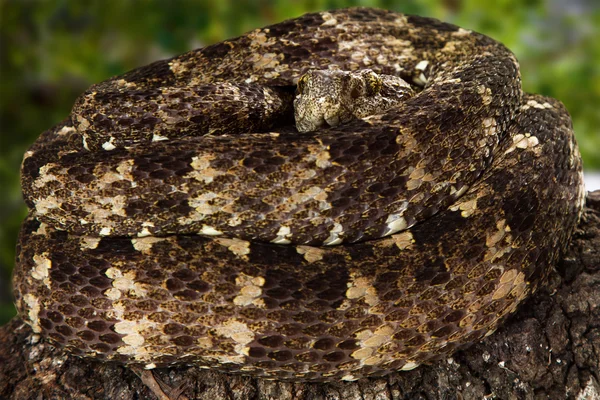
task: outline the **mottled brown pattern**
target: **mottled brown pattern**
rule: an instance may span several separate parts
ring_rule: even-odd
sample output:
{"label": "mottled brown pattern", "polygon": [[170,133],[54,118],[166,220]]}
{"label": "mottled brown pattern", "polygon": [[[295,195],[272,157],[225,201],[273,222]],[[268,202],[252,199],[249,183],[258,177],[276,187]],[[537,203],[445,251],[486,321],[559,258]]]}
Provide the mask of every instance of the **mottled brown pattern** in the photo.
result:
{"label": "mottled brown pattern", "polygon": [[[34,330],[77,355],[152,367],[185,363],[277,379],[300,380],[356,379],[408,368],[448,354],[493,332],[505,316],[538,287],[565,247],[579,217],[584,199],[580,160],[567,111],[557,100],[522,93],[517,61],[507,49],[487,37],[433,20],[380,10],[357,8],[303,16],[130,72],[92,87],[78,100],[70,119],[42,134],[25,156],[22,171],[23,192],[31,211],[21,230],[14,281],[19,312]],[[398,76],[410,83],[416,94],[383,113],[315,133],[299,134],[292,124],[291,106],[297,78],[310,69],[366,70]]]}
{"label": "mottled brown pattern", "polygon": [[295,127],[300,132],[312,132],[330,126],[337,126],[349,122],[353,119],[363,118],[382,113],[395,106],[404,102],[410,97],[414,95],[414,91],[407,82],[397,76],[377,74],[369,69],[356,71],[322,70],[311,70],[299,78],[297,85],[297,93],[294,103]]}

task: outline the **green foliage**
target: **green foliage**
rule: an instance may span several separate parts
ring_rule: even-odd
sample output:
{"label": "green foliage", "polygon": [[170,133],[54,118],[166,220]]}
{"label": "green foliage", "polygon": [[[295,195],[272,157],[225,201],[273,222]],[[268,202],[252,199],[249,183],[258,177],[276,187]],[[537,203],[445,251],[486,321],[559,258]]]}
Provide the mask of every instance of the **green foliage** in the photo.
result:
{"label": "green foliage", "polygon": [[23,153],[40,133],[66,117],[75,98],[91,84],[144,64],[243,33],[249,30],[308,12],[350,6],[369,6],[434,17],[484,33],[502,42],[515,52],[521,63],[524,85],[527,91],[540,93],[560,99],[571,112],[586,167],[600,169],[600,136],[596,131],[600,125],[600,43],[599,38],[600,7],[592,2],[561,0],[503,0],[484,2],[477,0],[374,0],[234,1],[230,0],[208,1],[181,0],[168,2],[156,0],[138,1],[116,0],[76,1],[0,1],[0,184],[4,191],[0,204],[0,325],[12,315],[8,285],[14,258],[14,250],[18,226],[26,213],[19,191],[18,169]]}

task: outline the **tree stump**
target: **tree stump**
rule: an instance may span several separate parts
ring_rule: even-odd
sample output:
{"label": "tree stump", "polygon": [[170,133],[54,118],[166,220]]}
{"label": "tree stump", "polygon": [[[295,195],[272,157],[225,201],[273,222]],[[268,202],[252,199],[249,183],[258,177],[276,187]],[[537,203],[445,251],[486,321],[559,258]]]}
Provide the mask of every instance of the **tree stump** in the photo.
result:
{"label": "tree stump", "polygon": [[354,382],[316,383],[292,383],[269,381],[238,375],[230,375],[192,367],[156,369],[152,373],[112,363],[96,362],[68,355],[41,340],[17,317],[0,329],[0,399],[168,399],[337,399],[351,400],[424,399],[600,399],[600,191],[588,193],[585,211],[568,251],[545,287],[519,307],[518,311],[494,334],[483,341],[434,364],[423,366],[408,372],[396,372],[380,379],[364,379]]}

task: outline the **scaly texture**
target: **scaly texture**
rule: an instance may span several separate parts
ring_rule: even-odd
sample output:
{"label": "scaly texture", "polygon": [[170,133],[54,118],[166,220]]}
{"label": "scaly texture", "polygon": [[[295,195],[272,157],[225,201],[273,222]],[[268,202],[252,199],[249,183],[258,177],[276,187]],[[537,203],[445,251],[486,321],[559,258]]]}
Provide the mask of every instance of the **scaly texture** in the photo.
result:
{"label": "scaly texture", "polygon": [[324,127],[341,125],[357,118],[364,118],[385,112],[392,107],[399,104],[414,95],[414,91],[407,82],[400,78],[394,76],[376,74],[372,71],[367,69],[354,72],[333,70],[311,70],[299,78],[297,86],[297,95],[294,100],[295,128],[300,132],[312,132]]}
{"label": "scaly texture", "polygon": [[[23,159],[22,188],[31,212],[21,231],[14,281],[19,311],[32,328],[75,354],[154,367],[185,363],[279,379],[322,380],[377,376],[396,369],[409,369],[486,336],[538,286],[564,249],[579,217],[584,199],[580,159],[567,111],[557,100],[522,93],[517,61],[505,47],[484,36],[439,21],[380,10],[359,8],[307,15],[141,68],[92,87],[78,100],[69,119],[41,135]],[[311,69],[364,70],[400,77],[411,84],[416,93],[382,113],[314,133],[299,134],[292,125],[293,92],[298,78]]]}

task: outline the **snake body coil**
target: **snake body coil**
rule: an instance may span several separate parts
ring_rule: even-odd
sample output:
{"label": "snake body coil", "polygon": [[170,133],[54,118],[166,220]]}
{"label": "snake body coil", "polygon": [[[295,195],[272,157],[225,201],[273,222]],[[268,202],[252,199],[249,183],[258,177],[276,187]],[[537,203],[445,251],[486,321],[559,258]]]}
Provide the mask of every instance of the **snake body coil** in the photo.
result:
{"label": "snake body coil", "polygon": [[[409,369],[489,335],[540,284],[565,247],[581,213],[584,195],[580,160],[567,111],[557,100],[522,93],[517,59],[505,47],[485,36],[434,20],[373,9],[356,8],[306,15],[132,71],[91,87],[78,100],[69,119],[41,135],[22,161],[22,187],[30,212],[21,232],[14,281],[18,310],[34,330],[76,355],[153,367],[186,363],[278,379],[303,380],[355,379]],[[367,71],[404,78],[415,93],[379,113],[308,133],[298,133],[293,124],[294,91],[299,78],[309,71]]]}

